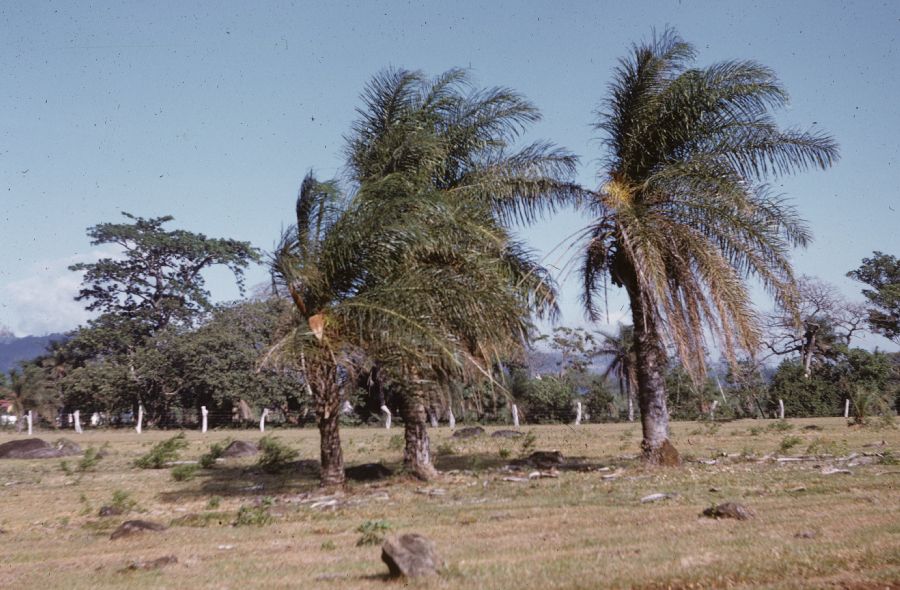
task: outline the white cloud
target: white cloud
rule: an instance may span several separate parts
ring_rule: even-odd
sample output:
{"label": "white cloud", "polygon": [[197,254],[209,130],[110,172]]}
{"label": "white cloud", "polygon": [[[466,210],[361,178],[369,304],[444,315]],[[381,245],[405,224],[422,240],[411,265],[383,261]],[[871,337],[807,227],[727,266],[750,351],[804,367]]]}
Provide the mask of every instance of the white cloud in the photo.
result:
{"label": "white cloud", "polygon": [[69,265],[79,262],[93,262],[102,257],[116,256],[114,252],[99,249],[85,254],[36,263],[28,276],[12,280],[0,286],[0,324],[6,324],[17,336],[45,334],[70,330],[84,323],[95,314],[86,311],[83,302],[74,301],[80,287],[83,273],[76,273],[67,269]]}

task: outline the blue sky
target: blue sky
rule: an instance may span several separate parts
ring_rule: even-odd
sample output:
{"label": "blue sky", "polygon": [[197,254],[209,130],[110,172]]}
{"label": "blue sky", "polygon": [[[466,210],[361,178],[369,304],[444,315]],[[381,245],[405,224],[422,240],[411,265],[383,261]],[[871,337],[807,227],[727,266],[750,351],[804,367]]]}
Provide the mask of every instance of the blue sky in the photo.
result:
{"label": "blue sky", "polygon": [[[80,279],[65,266],[103,253],[89,245],[84,230],[97,222],[117,219],[121,210],[144,216],[175,215],[177,227],[270,247],[290,217],[298,183],[309,167],[326,177],[340,172],[343,136],[352,120],[362,86],[377,71],[390,65],[438,73],[455,66],[470,67],[479,85],[507,85],[527,95],[545,115],[525,139],[550,139],[582,156],[580,182],[595,186],[600,147],[589,125],[618,58],[653,29],[671,25],[699,49],[699,65],[730,58],[753,58],[775,69],[791,94],[793,104],[778,116],[786,125],[828,129],[841,144],[842,159],[834,169],[776,180],[773,187],[792,196],[817,238],[811,247],[795,255],[797,271],[830,281],[850,298],[859,299],[859,286],[843,276],[875,249],[899,255],[900,188],[900,3],[894,2],[381,2],[130,2],[112,3],[43,2],[36,1],[0,4],[0,318],[19,335],[71,328],[88,316],[71,299]],[[518,231],[538,252],[545,253],[588,221],[573,212]],[[576,276],[563,286],[563,322],[571,326],[585,322],[577,304]],[[212,272],[207,277],[217,300],[237,297],[226,273]],[[609,302],[612,314],[624,312],[624,298],[614,294]],[[261,267],[250,272],[249,283],[264,281],[266,272]],[[870,337],[865,344],[897,349],[882,339]],[[564,264],[554,253],[546,263]]]}

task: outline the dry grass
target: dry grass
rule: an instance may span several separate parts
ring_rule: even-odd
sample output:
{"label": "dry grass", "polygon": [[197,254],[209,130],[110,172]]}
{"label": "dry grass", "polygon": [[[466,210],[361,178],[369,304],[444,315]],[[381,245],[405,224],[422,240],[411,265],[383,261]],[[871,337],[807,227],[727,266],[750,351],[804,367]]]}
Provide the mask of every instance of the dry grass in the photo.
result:
{"label": "dry grass", "polygon": [[[716,427],[695,423],[676,423],[672,430],[677,447],[692,461],[678,469],[646,470],[627,454],[636,452],[641,428],[636,424],[532,427],[536,449],[553,449],[609,467],[609,471],[562,472],[558,478],[521,483],[506,482],[500,467],[521,453],[521,439],[453,440],[445,427],[432,433],[432,447],[446,476],[428,486],[402,476],[371,484],[352,483],[332,507],[312,507],[319,493],[310,474],[265,475],[252,468],[253,459],[220,464],[188,481],[174,482],[169,470],[138,470],[132,461],[172,433],[117,431],[87,433],[76,439],[84,447],[108,443],[111,453],[91,472],[67,475],[56,460],[0,460],[0,588],[104,588],[108,587],[231,588],[383,588],[386,584],[378,546],[357,545],[359,525],[371,520],[387,520],[393,533],[420,532],[434,539],[447,565],[439,578],[413,585],[430,588],[900,588],[900,466],[873,456],[869,465],[850,466],[851,474],[822,474],[826,465],[848,466],[831,458],[785,463],[752,460],[779,451],[786,436],[798,436],[787,453],[798,454],[900,453],[900,431],[849,428],[842,419],[792,420],[790,430],[778,430],[772,421],[736,421]],[[395,469],[401,458],[396,428],[388,432],[378,429],[344,429],[343,437],[347,464],[381,461]],[[111,541],[108,533],[126,518],[140,518],[166,523],[193,513],[193,526],[175,525],[164,532]],[[757,513],[750,521],[715,521],[698,517],[704,507],[728,500],[744,503]],[[197,459],[211,443],[228,437],[257,440],[258,431],[188,433],[190,445],[182,458]],[[317,458],[315,429],[275,431],[281,440],[300,450],[302,459]],[[270,525],[232,526],[241,507],[272,503]],[[134,513],[99,519],[97,511],[119,489],[137,503]],[[151,560],[172,553],[179,562],[154,571],[122,571],[130,562]],[[675,498],[641,505],[643,495],[673,491]],[[796,538],[800,531],[812,531],[814,538]],[[4,432],[0,443],[15,438]]]}

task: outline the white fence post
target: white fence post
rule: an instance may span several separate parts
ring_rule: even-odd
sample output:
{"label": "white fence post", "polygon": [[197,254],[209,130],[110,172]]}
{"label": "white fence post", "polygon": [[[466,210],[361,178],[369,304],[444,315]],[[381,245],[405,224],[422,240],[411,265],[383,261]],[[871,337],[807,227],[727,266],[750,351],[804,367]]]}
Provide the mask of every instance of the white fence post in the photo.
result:
{"label": "white fence post", "polygon": [[577,401],[576,404],[576,415],[574,424],[576,425],[576,426],[581,424],[582,416],[582,405],[581,401]]}
{"label": "white fence post", "polygon": [[28,435],[32,437],[33,431],[33,423],[32,412],[33,411],[29,410],[26,416]]}
{"label": "white fence post", "polygon": [[448,421],[450,429],[454,429],[456,424],[455,417],[453,413],[452,408],[448,408]]}
{"label": "white fence post", "polygon": [[849,399],[845,399],[844,417],[845,419],[849,418],[850,405],[850,401]]}
{"label": "white fence post", "polygon": [[784,408],[784,404],[782,399],[779,399],[779,419],[784,420],[785,414]]}
{"label": "white fence post", "polygon": [[709,418],[710,416],[710,420],[714,420],[715,418],[715,412],[718,404],[718,400],[713,400],[713,403],[711,404],[710,413]]}
{"label": "white fence post", "polygon": [[144,409],[142,404],[139,404],[137,424],[135,429],[138,434],[142,433],[142,428]]}
{"label": "white fence post", "polygon": [[519,416],[518,412],[517,405],[513,404],[511,408],[513,423],[513,424],[515,428],[519,428]]}
{"label": "white fence post", "polygon": [[380,409],[384,415],[384,420],[385,418],[384,425],[385,429],[390,429],[392,420],[392,415],[389,409],[386,405],[381,405]]}
{"label": "white fence post", "polygon": [[268,409],[263,409],[260,420],[260,426],[259,424],[260,432],[265,432],[265,422],[268,415],[269,411]]}
{"label": "white fence post", "polygon": [[436,428],[438,427],[438,423],[437,416],[435,412],[431,411],[430,413],[429,411],[430,417],[430,421],[432,428]]}
{"label": "white fence post", "polygon": [[208,425],[208,411],[206,406],[201,406],[201,413],[202,417],[201,432],[206,434]]}
{"label": "white fence post", "polygon": [[80,420],[80,411],[76,410],[73,414],[74,422],[74,428],[76,433],[81,434],[83,433]]}

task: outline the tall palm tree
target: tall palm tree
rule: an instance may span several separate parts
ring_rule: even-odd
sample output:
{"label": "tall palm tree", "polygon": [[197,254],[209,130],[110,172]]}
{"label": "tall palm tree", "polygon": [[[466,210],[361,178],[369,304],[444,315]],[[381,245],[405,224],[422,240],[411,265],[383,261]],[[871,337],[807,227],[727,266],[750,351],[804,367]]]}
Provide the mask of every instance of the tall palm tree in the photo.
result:
{"label": "tall palm tree", "polygon": [[634,326],[621,324],[617,333],[599,332],[603,340],[596,349],[596,355],[609,357],[607,367],[603,374],[604,379],[613,375],[618,383],[621,396],[627,400],[627,414],[629,422],[634,420],[634,404],[637,385],[637,362],[634,345]]}
{"label": "tall palm tree", "polygon": [[745,282],[750,276],[757,277],[778,302],[792,309],[795,298],[795,282],[788,256],[791,247],[806,244],[811,237],[802,220],[783,198],[771,195],[764,182],[767,178],[812,168],[827,168],[839,158],[837,144],[826,133],[779,129],[771,112],[787,103],[789,97],[771,70],[753,61],[725,61],[703,68],[691,68],[696,51],[669,29],[646,43],[633,46],[630,55],[621,60],[596,122],[607,151],[602,172],[605,181],[591,205],[594,216],[582,261],[583,299],[591,314],[607,279],[628,292],[633,320],[644,457],[651,462],[679,462],[677,453],[668,441],[668,416],[663,375],[666,364],[665,343],[673,345],[682,363],[696,379],[705,372],[704,326],[731,359],[738,348],[755,352],[761,333]]}
{"label": "tall palm tree", "polygon": [[[364,106],[348,140],[349,172],[373,207],[381,207],[403,195],[436,206],[454,208],[461,227],[457,231],[469,250],[477,249],[484,262],[495,266],[500,275],[487,291],[505,291],[513,306],[495,309],[495,314],[508,313],[509,317],[485,316],[486,323],[463,322],[447,325],[461,353],[479,362],[480,371],[474,374],[490,379],[490,368],[500,356],[521,349],[531,313],[555,315],[555,287],[548,274],[510,234],[509,224],[515,221],[527,222],[580,195],[580,188],[570,181],[577,161],[574,156],[546,142],[533,143],[515,151],[511,149],[528,125],[540,119],[539,111],[522,96],[506,88],[473,89],[465,70],[453,69],[431,80],[418,72],[391,69],[376,76],[364,92]],[[425,430],[425,407],[422,392],[411,392],[404,407],[407,464],[415,463],[416,449],[423,449],[421,437]],[[445,390],[452,373],[437,369],[427,378],[440,382]],[[443,264],[459,264],[451,257],[443,260]],[[445,310],[454,309],[448,300]],[[388,190],[371,190],[382,185]]]}

